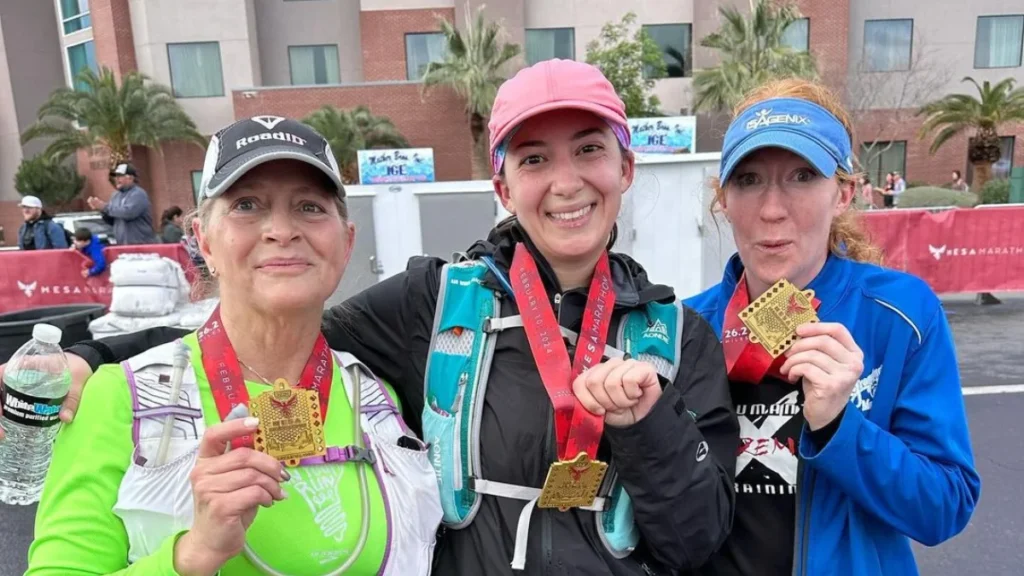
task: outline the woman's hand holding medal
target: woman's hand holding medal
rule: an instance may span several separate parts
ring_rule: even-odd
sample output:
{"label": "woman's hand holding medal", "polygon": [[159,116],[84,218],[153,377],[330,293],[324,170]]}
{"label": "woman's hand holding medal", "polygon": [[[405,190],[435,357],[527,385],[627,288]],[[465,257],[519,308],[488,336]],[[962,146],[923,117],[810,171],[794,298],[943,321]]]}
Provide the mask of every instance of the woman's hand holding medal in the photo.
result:
{"label": "woman's hand holding medal", "polygon": [[804,415],[810,429],[817,430],[832,422],[842,411],[849,401],[852,391],[863,371],[863,353],[846,327],[839,323],[806,323],[796,327],[799,338],[786,353],[787,359],[779,371],[793,384],[802,379],[805,396]]}
{"label": "woman's hand holding medal", "polygon": [[584,408],[597,415],[605,415],[605,425],[616,427],[626,427],[642,420],[649,412],[661,395],[662,391],[656,370],[651,364],[633,359],[625,360],[614,358],[603,363],[595,365],[578,376],[573,384],[574,394]]}
{"label": "woman's hand holding medal", "polygon": [[176,542],[174,557],[175,570],[183,576],[204,576],[216,574],[223,564],[243,550],[246,531],[255,519],[258,506],[268,507],[287,496],[280,484],[289,478],[282,464],[272,457],[249,448],[234,449],[225,453],[231,440],[255,433],[258,423],[256,417],[225,421],[207,429],[200,444],[197,462],[190,476],[194,501],[194,520],[192,528]]}

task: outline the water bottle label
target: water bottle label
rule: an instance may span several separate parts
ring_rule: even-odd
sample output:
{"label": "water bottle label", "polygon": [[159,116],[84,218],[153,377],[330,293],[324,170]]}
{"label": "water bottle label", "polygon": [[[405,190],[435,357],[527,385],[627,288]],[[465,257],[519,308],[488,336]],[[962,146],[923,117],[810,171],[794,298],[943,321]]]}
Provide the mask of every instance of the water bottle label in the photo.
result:
{"label": "water bottle label", "polygon": [[5,386],[0,388],[0,404],[2,408],[3,417],[12,422],[32,427],[47,428],[60,423],[59,411],[64,398],[40,398],[20,393]]}

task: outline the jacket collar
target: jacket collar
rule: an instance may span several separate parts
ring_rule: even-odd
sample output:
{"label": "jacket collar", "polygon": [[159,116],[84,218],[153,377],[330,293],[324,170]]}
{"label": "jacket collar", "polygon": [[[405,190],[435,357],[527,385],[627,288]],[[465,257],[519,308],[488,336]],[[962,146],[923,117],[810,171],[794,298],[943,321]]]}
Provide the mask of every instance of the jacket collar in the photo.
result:
{"label": "jacket collar", "polygon": [[[808,285],[807,289],[813,290],[816,296],[821,302],[821,306],[818,312],[821,316],[827,314],[838,305],[848,289],[850,284],[850,275],[849,270],[852,263],[846,258],[830,253],[822,269]],[[729,301],[744,270],[744,266],[737,253],[732,256],[726,266],[722,284],[722,293],[720,297],[722,310],[726,309]]]}
{"label": "jacket collar", "polygon": [[[518,221],[492,230],[487,239],[476,242],[467,252],[467,256],[473,260],[488,256],[492,258],[497,268],[507,277],[513,259],[516,243],[524,243],[534,258],[546,289],[550,296],[562,292],[556,276],[550,265],[518,223]],[[670,302],[676,300],[672,287],[651,283],[648,279],[645,270],[630,257],[619,253],[609,252],[609,261],[616,298],[616,307],[631,308],[653,302]],[[491,289],[505,292],[502,284],[492,270],[486,276],[484,282]],[[585,295],[586,289],[580,289]]]}

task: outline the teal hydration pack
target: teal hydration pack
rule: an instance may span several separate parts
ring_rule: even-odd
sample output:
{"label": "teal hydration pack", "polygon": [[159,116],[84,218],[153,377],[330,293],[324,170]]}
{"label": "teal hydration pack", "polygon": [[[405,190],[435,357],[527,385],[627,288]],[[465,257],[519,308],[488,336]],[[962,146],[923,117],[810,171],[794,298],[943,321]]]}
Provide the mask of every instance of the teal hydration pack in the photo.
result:
{"label": "teal hydration pack", "polygon": [[[443,509],[443,524],[452,529],[463,529],[472,522],[479,508],[482,494],[527,501],[519,520],[512,569],[524,570],[530,518],[541,490],[482,479],[479,438],[480,422],[497,336],[502,330],[523,328],[522,316],[500,317],[500,294],[484,285],[483,280],[490,268],[511,295],[511,285],[490,260],[465,260],[443,266],[425,377],[425,404],[422,417],[424,438],[430,445],[430,459],[438,479]],[[651,303],[626,313],[604,353],[605,358],[629,356],[652,364],[663,378],[673,382],[679,367],[683,312],[681,305],[677,303]],[[616,558],[626,558],[640,541],[629,496],[618,481],[613,460],[594,504],[583,510],[593,511],[597,529],[607,550]],[[578,334],[563,327],[561,333],[574,346]]]}

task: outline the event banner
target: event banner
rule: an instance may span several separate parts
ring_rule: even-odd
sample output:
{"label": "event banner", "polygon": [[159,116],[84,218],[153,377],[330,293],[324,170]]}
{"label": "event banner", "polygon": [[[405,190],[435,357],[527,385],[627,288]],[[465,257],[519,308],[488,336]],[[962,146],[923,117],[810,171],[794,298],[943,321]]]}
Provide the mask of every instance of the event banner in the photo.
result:
{"label": "event banner", "polygon": [[695,151],[695,138],[696,118],[692,116],[682,116],[678,117],[650,118],[629,118],[629,125],[631,132],[632,150],[639,153],[658,154],[678,154],[691,153]]}
{"label": "event banner", "polygon": [[435,182],[435,176],[433,148],[417,148],[415,149],[362,150],[357,152],[359,172],[359,181],[361,185],[424,182]]}
{"label": "event banner", "polygon": [[96,277],[82,278],[81,271],[91,265],[91,261],[80,252],[67,249],[62,250],[0,251],[0,311],[7,312],[49,306],[92,303],[110,305],[113,287],[109,281],[109,264],[122,254],[133,253],[152,253],[172,259],[180,263],[189,281],[193,280],[194,270],[187,252],[181,244],[161,244],[157,245],[141,245],[105,248],[104,253],[108,263],[108,270]]}
{"label": "event banner", "polygon": [[1024,207],[1001,207],[945,210],[938,212],[919,210],[897,210],[864,213],[864,221],[874,242],[886,251],[886,265],[909,272],[924,279],[937,293],[961,293],[1016,291],[1024,290]]}

